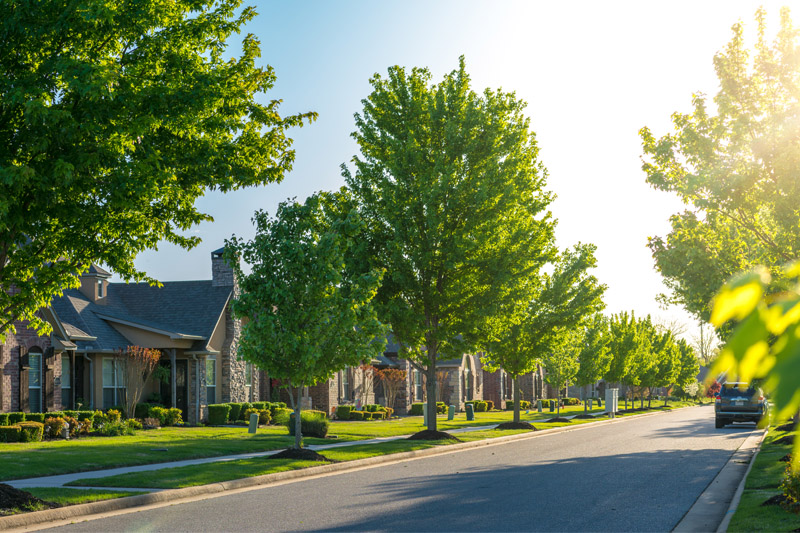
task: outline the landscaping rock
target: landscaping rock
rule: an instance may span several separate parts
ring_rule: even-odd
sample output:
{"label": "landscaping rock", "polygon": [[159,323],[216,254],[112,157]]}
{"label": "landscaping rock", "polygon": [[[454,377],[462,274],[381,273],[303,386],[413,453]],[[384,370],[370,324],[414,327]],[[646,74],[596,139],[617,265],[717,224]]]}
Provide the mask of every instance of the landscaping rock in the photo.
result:
{"label": "landscaping rock", "polygon": [[537,429],[531,424],[527,422],[506,422],[502,423],[495,427],[495,429],[500,430],[510,430],[525,429],[533,431],[537,431]]}
{"label": "landscaping rock", "polygon": [[774,441],[773,444],[789,445],[793,445],[794,443],[794,434],[790,435],[787,435],[781,438]]}
{"label": "landscaping rock", "polygon": [[562,417],[555,417],[545,421],[545,422],[550,423],[570,423],[571,421],[572,420]]}
{"label": "landscaping rock", "polygon": [[271,459],[284,459],[301,460],[325,462],[339,462],[327,458],[313,450],[305,448],[298,449],[290,448],[268,457]]}
{"label": "landscaping rock", "polygon": [[449,433],[425,429],[408,437],[408,440],[450,440],[458,442],[462,441]]}
{"label": "landscaping rock", "polygon": [[61,506],[57,504],[45,501],[35,497],[28,492],[17,489],[9,485],[0,483],[0,516],[12,514],[12,512],[40,510],[42,507],[51,508],[56,508]]}
{"label": "landscaping rock", "polygon": [[786,496],[782,494],[778,494],[771,497],[762,503],[761,506],[778,506],[787,500]]}

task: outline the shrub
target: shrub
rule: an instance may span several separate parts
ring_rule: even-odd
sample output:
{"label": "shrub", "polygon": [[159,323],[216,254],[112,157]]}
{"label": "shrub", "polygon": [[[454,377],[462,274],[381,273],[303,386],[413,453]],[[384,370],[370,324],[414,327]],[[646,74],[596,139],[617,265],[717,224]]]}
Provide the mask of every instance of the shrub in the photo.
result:
{"label": "shrub", "polygon": [[159,426],[166,426],[167,416],[167,409],[163,407],[157,406],[153,406],[150,410],[150,416],[159,420]]}
{"label": "shrub", "polygon": [[[120,422],[123,418],[127,418],[126,410],[125,406],[121,405],[116,405],[111,407],[105,412],[112,411],[110,410],[116,411],[120,413]],[[114,421],[112,420],[110,419],[110,421]]]}
{"label": "shrub", "polygon": [[[520,403],[520,409],[529,409],[531,406],[531,402],[529,401],[521,400]],[[513,410],[514,408],[514,403],[511,399],[506,402],[506,410]],[[543,402],[543,408],[545,404],[544,402],[548,402],[550,400],[542,400]]]}
{"label": "shrub", "polygon": [[487,405],[486,409],[487,411],[491,411],[494,410],[494,405],[493,401],[489,400],[484,401]]}
{"label": "shrub", "polygon": [[6,427],[9,425],[8,420],[8,413],[0,413],[0,427]]}
{"label": "shrub", "polygon": [[25,421],[29,421],[41,423],[43,424],[45,420],[45,414],[43,413],[26,413],[25,416]]}
{"label": "shrub", "polygon": [[260,409],[258,410],[259,418],[259,424],[263,425],[267,425],[270,424],[271,420],[271,415],[269,410],[267,409]]}
{"label": "shrub", "polygon": [[269,402],[251,402],[251,407],[260,411],[260,410],[269,409]]}
{"label": "shrub", "polygon": [[92,411],[77,411],[77,417],[78,421],[82,423],[86,423],[87,427],[87,432],[92,429],[93,425],[93,421],[95,413]]}
{"label": "shrub", "polygon": [[44,436],[51,438],[60,438],[63,430],[65,426],[65,420],[60,417],[49,417],[45,419],[44,428]]}
{"label": "shrub", "polygon": [[31,421],[25,421],[18,424],[20,428],[19,442],[38,442],[42,440],[44,429],[44,424],[39,422]]}
{"label": "shrub", "polygon": [[781,503],[781,507],[788,511],[796,514],[800,514],[800,471],[795,471],[792,467],[792,461],[788,463],[780,487],[785,498],[785,501]]}
{"label": "shrub", "polygon": [[253,407],[252,406],[251,404],[247,402],[242,402],[240,411],[238,420],[248,420],[245,416],[245,412]]}
{"label": "shrub", "polygon": [[[327,435],[329,423],[326,413],[314,410],[301,411],[301,431],[304,436],[311,437],[323,438]],[[295,423],[294,413],[292,413],[287,424],[290,436],[294,436]]]}
{"label": "shrub", "polygon": [[143,424],[136,419],[126,419],[126,424],[130,429],[134,430],[138,430],[143,428]]}
{"label": "shrub", "polygon": [[436,402],[436,410],[438,414],[446,414],[447,412],[447,405],[443,402]]}
{"label": "shrub", "polygon": [[47,418],[63,418],[65,415],[63,411],[50,411],[46,413],[44,413],[45,418],[45,422]]}
{"label": "shrub", "polygon": [[[243,420],[249,423],[250,418],[251,414],[254,414],[259,415],[259,410],[251,407],[246,410],[243,415]],[[261,423],[260,420],[260,415],[259,418],[259,424]]]}
{"label": "shrub", "polygon": [[364,420],[365,418],[365,413],[364,411],[352,410],[349,414],[349,420],[358,421]]}
{"label": "shrub", "polygon": [[581,405],[581,400],[578,398],[570,398],[568,397],[563,399],[563,405],[568,406],[574,406]]}
{"label": "shrub", "polygon": [[98,431],[101,435],[106,436],[112,436],[133,435],[135,430],[126,423],[123,423],[119,421],[113,422],[109,421],[102,426]]}
{"label": "shrub", "polygon": [[77,418],[78,416],[79,411],[75,410],[63,410],[63,415],[68,417]]}
{"label": "shrub", "polygon": [[70,438],[79,434],[88,432],[88,427],[87,427],[85,431],[82,431],[82,426],[86,426],[90,426],[90,424],[81,423],[75,418],[71,416],[65,415],[62,418],[66,424],[69,424],[69,432]]}
{"label": "shrub", "polygon": [[272,418],[273,424],[278,425],[286,425],[288,422],[293,411],[291,409],[283,408],[278,407],[273,410],[272,414]]}
{"label": "shrub", "polygon": [[153,417],[149,418],[145,418],[142,422],[145,429],[156,429],[161,427],[160,422],[157,418],[151,418]]}
{"label": "shrub", "polygon": [[411,408],[409,412],[410,415],[415,416],[419,416],[423,415],[424,409],[424,405],[426,404],[420,403],[412,403]]}
{"label": "shrub", "polygon": [[19,442],[20,438],[21,428],[17,425],[13,425],[11,426],[0,426],[0,442],[8,443],[15,442]]}
{"label": "shrub", "polygon": [[474,408],[476,412],[486,412],[487,410],[487,402],[485,401],[480,401],[480,400],[474,402]]}
{"label": "shrub", "polygon": [[227,403],[230,405],[231,409],[229,413],[228,421],[234,421],[238,420],[241,413],[241,407],[242,407],[241,403]]}
{"label": "shrub", "polygon": [[107,414],[99,410],[95,410],[93,418],[93,428],[98,429],[109,422],[109,418],[108,418]]}
{"label": "shrub", "polygon": [[106,415],[109,422],[113,423],[117,423],[121,422],[122,416],[122,411],[112,408],[107,411]]}
{"label": "shrub", "polygon": [[385,418],[387,419],[391,418],[394,412],[394,410],[393,408],[385,407]]}
{"label": "shrub", "polygon": [[349,405],[339,405],[336,409],[336,418],[339,420],[351,420],[350,415],[353,410],[353,406]]}
{"label": "shrub", "polygon": [[208,418],[208,424],[214,426],[224,425],[228,419],[231,408],[230,404],[213,404],[208,406],[209,413]]}
{"label": "shrub", "polygon": [[25,413],[21,412],[12,412],[8,414],[8,421],[9,425],[14,425],[19,423],[25,421]]}
{"label": "shrub", "polygon": [[166,410],[165,424],[161,425],[174,426],[182,423],[182,413],[181,409],[177,408],[170,408]]}
{"label": "shrub", "polygon": [[152,404],[144,402],[136,404],[135,409],[135,418],[143,419],[146,418],[151,417],[151,412]]}

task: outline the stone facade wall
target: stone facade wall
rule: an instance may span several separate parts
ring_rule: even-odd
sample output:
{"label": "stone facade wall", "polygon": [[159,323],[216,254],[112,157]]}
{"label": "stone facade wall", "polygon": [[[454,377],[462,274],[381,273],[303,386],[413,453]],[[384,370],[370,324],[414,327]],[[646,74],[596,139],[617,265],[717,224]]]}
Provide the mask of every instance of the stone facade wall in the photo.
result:
{"label": "stone facade wall", "polygon": [[483,393],[483,400],[487,400],[492,401],[496,409],[503,409],[504,407],[501,388],[501,383],[503,371],[498,369],[496,372],[489,372],[484,369],[482,371],[484,388]]}
{"label": "stone facade wall", "polygon": [[[188,400],[186,421],[190,424],[195,425],[199,424],[203,420],[207,420],[208,416],[208,408],[206,378],[206,356],[198,356],[197,360],[189,359],[189,373]],[[197,405],[198,395],[199,393],[200,411],[200,418],[198,421],[197,412]],[[197,387],[199,377],[199,389]]]}
{"label": "stone facade wall", "polygon": [[234,270],[225,261],[222,257],[217,257],[212,254],[212,286],[216,287],[219,286],[228,286],[232,287],[235,285]]}

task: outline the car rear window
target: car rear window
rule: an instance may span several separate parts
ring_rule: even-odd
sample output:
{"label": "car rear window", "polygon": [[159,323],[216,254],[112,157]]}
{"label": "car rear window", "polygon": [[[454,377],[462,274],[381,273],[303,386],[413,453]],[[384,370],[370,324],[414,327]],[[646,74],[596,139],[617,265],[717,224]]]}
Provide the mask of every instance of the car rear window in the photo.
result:
{"label": "car rear window", "polygon": [[742,390],[735,386],[733,387],[728,387],[726,386],[721,388],[721,396],[732,397],[732,396],[741,397],[741,396],[748,397],[752,397],[756,395],[756,391],[753,387]]}

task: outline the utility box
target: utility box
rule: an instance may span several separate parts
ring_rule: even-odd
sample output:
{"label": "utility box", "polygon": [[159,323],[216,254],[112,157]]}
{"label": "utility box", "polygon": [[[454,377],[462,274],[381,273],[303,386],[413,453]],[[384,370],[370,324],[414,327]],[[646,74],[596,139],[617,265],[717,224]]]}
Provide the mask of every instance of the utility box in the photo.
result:
{"label": "utility box", "polygon": [[455,405],[449,405],[448,408],[448,420],[450,421],[454,420],[455,410]]}
{"label": "utility box", "polygon": [[473,421],[474,419],[474,411],[473,404],[466,404],[466,417],[467,421]]}
{"label": "utility box", "polygon": [[249,421],[249,424],[248,433],[253,434],[255,434],[257,430],[259,418],[259,415],[256,413],[251,413]]}
{"label": "utility box", "polygon": [[542,400],[540,399],[538,400],[537,401],[537,407],[538,413],[542,413]]}
{"label": "utility box", "polygon": [[615,388],[610,388],[605,390],[605,410],[609,415],[610,418],[614,418],[615,414],[618,410],[618,397],[619,389]]}

